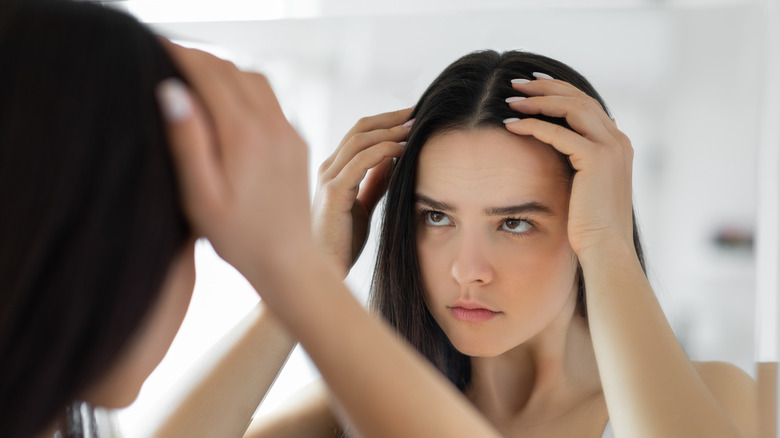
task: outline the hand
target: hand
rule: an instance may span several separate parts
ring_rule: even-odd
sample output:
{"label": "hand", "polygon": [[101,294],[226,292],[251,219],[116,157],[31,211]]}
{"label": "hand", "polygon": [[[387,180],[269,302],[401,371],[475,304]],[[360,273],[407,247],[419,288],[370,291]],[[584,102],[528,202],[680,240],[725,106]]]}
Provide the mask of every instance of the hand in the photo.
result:
{"label": "hand", "polygon": [[530,135],[552,146],[560,152],[568,156],[575,171],[571,194],[568,223],[568,237],[574,252],[581,257],[588,249],[607,244],[633,245],[632,193],[631,186],[633,151],[629,138],[618,129],[614,121],[609,118],[597,101],[566,82],[548,79],[539,79],[525,83],[513,83],[513,88],[530,97],[509,104],[512,109],[525,114],[539,114],[566,119],[571,129],[533,118],[506,122],[507,130],[520,135]]}
{"label": "hand", "polygon": [[405,141],[410,128],[403,125],[410,117],[412,109],[404,109],[361,119],[345,136],[334,153],[320,165],[318,184],[314,199],[313,210],[314,235],[317,242],[334,261],[345,276],[362,251],[368,236],[371,214],[387,188],[388,177],[393,165],[392,157],[399,157],[404,148],[399,142]]}
{"label": "hand", "polygon": [[246,275],[248,270],[265,268],[267,262],[282,258],[294,259],[303,246],[313,247],[309,212],[306,145],[286,120],[266,78],[259,74],[239,71],[233,64],[206,53],[165,42],[165,46],[195,91],[196,96],[177,80],[162,82],[158,92],[166,119],[172,153],[178,172],[183,207],[197,234],[206,236],[220,255]]}

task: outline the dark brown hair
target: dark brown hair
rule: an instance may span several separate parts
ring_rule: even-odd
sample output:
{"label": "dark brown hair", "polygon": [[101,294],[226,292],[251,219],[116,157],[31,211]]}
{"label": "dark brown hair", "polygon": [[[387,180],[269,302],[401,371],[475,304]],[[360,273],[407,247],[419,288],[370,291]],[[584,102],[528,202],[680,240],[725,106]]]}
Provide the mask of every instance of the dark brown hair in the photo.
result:
{"label": "dark brown hair", "polygon": [[39,432],[70,402],[105,373],[156,300],[170,264],[189,236],[189,229],[178,202],[178,191],[161,116],[153,92],[161,79],[179,75],[155,36],[130,16],[97,5],[60,0],[4,1],[0,11],[0,118],[0,275],[0,436],[25,438]]}
{"label": "dark brown hair", "polygon": [[[403,155],[399,158],[390,180],[384,212],[384,216],[370,298],[371,309],[383,316],[409,342],[426,357],[461,390],[465,389],[471,378],[470,359],[455,349],[429,312],[425,302],[416,246],[415,195],[417,165],[420,150],[432,136],[451,130],[493,127],[504,129],[503,120],[512,117],[532,117],[548,121],[568,128],[566,120],[538,115],[523,115],[512,110],[505,101],[507,97],[521,95],[511,87],[511,80],[517,78],[533,79],[532,72],[540,72],[570,83],[598,101],[608,114],[608,110],[601,97],[584,77],[568,66],[558,61],[536,54],[518,51],[509,51],[500,54],[494,51],[481,51],[466,55],[449,66],[437,77],[420,98],[412,115],[415,121],[411,129]],[[584,283],[580,272],[578,276],[579,285],[578,298],[580,311],[586,315]],[[637,254],[644,269],[643,254],[637,228],[634,220],[634,242]],[[573,177],[574,172],[566,156],[560,154],[561,159]]]}

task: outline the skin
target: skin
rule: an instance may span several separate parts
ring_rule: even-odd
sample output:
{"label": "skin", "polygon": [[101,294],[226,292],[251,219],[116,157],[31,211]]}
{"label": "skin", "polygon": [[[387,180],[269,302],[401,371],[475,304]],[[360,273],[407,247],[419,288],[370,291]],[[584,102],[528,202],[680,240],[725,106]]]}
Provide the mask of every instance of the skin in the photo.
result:
{"label": "skin", "polygon": [[[479,286],[496,291],[496,302],[483,303],[504,312],[496,318],[497,326],[524,312],[523,303],[537,304],[543,315],[532,314],[532,328],[482,347],[454,322],[448,330],[460,348],[474,352],[474,379],[466,398],[379,321],[370,317],[340,281],[359,250],[366,221],[385,188],[382,183],[390,158],[401,153],[409,109],[362,120],[321,168],[314,224],[309,217],[306,147],[284,118],[265,77],[240,72],[232,65],[201,52],[170,46],[171,52],[198,94],[185,90],[185,101],[169,119],[169,134],[182,188],[182,202],[198,234],[207,236],[219,254],[243,273],[293,338],[299,339],[321,371],[331,395],[357,436],[395,437],[600,436],[608,411],[617,436],[646,437],[754,437],[752,381],[731,366],[691,364],[675,339],[638,263],[631,238],[631,144],[592,100],[566,83],[547,79],[512,86],[531,98],[510,104],[517,111],[565,118],[573,130],[532,119],[507,122],[508,132],[537,139],[568,156],[577,171],[571,188],[566,227],[570,251],[566,251],[560,222],[555,233],[539,234],[538,249],[554,256],[548,262],[564,271],[559,281],[539,278],[530,283],[549,289],[550,295],[540,296],[522,281],[504,289],[509,270],[496,270],[486,283],[486,260],[503,249],[474,199],[443,199],[457,206],[455,238],[448,242],[448,230],[420,241],[426,249],[453,244],[454,251],[432,251],[430,275],[454,278],[430,290],[429,304],[434,307],[461,293],[461,283],[482,276]],[[309,404],[264,421],[268,425],[287,423],[285,428],[254,428],[258,436],[300,436],[294,420],[307,418],[322,428],[311,436],[332,436],[328,399],[319,391]],[[204,407],[211,390],[233,390],[238,383],[279,371],[246,367],[232,374],[229,361],[223,361],[194,386],[195,406]],[[244,334],[226,350],[241,362],[262,347],[277,352],[290,348],[284,337],[255,338],[263,324],[251,324]],[[588,322],[576,316],[571,274],[571,251],[582,264],[588,293]],[[248,417],[220,419],[218,411],[208,422],[222,422],[243,433]],[[246,405],[250,391],[238,391],[233,399],[222,395],[232,405]],[[211,409],[188,409],[192,416],[210,415]],[[508,295],[509,290],[529,291],[521,296]],[[490,199],[499,205],[516,199]],[[450,323],[440,306],[439,318]],[[366,185],[360,183],[372,167]],[[476,251],[459,251],[460,245]]]}
{"label": "skin", "polygon": [[85,399],[93,404],[113,409],[128,406],[136,399],[143,383],[149,375],[160,362],[167,352],[182,323],[191,299],[195,281],[194,246],[194,239],[191,239],[179,252],[172,262],[162,288],[159,300],[148,317],[112,369],[102,382],[87,392]]}
{"label": "skin", "polygon": [[[484,306],[503,311],[507,302],[514,303],[492,323],[502,325],[517,308],[514,304],[532,298],[522,293],[508,301],[504,285],[518,266],[507,269],[501,254],[500,238],[493,235],[500,222],[489,228],[476,199],[443,199],[460,208],[464,217],[455,216],[455,231],[448,229],[420,238],[421,252],[448,247],[449,251],[430,251],[423,260],[430,305],[456,346],[475,356],[469,398],[504,436],[600,436],[608,415],[616,436],[647,437],[756,437],[756,382],[735,366],[722,363],[694,363],[688,359],[674,335],[646,279],[632,244],[631,173],[633,154],[631,143],[595,100],[563,81],[541,79],[511,84],[528,99],[508,103],[517,112],[565,118],[572,130],[536,119],[506,120],[507,131],[527,139],[532,137],[567,156],[575,170],[568,202],[566,230],[570,248],[582,265],[588,297],[587,320],[576,315],[574,299],[564,300],[566,287],[551,287],[550,295],[535,303],[546,317],[538,316],[512,334],[486,339],[461,328],[442,307],[466,295],[478,296]],[[347,135],[332,156],[321,165],[314,210],[316,229],[324,232],[319,241],[344,273],[355,259],[353,248],[360,247],[374,204],[387,187],[381,185],[390,160],[401,152],[409,109],[362,119]],[[472,278],[490,278],[486,285],[463,289],[469,271]],[[516,180],[499,188],[508,192],[518,189]],[[495,192],[481,194],[495,204],[508,201],[491,197]],[[490,333],[491,323],[472,331]],[[472,292],[486,286],[494,294]],[[562,269],[560,279],[570,278],[567,269]],[[471,155],[468,164],[482,157]],[[469,185],[457,192],[468,194]],[[516,288],[525,293],[524,283]]]}
{"label": "skin", "polygon": [[[688,436],[749,437],[756,435],[755,382],[742,372],[735,372],[735,367],[721,364],[694,364],[688,358],[673,333],[643,272],[633,247],[631,209],[631,174],[633,150],[629,139],[603,111],[596,101],[565,82],[554,80],[537,80],[523,83],[513,83],[513,88],[531,97],[508,104],[516,111],[565,118],[572,130],[535,119],[507,120],[507,130],[519,135],[530,135],[548,144],[568,156],[575,170],[569,208],[568,231],[570,244],[581,262],[588,298],[588,321],[605,397],[616,436],[651,437],[684,437]],[[742,408],[735,405],[737,400],[747,402]]]}
{"label": "skin", "polygon": [[[79,398],[93,405],[111,409],[126,407],[136,399],[143,383],[167,352],[175,335],[180,327],[191,299],[195,279],[194,258],[194,238],[182,248],[172,261],[160,292],[159,301],[155,304],[150,313],[115,362],[114,366]],[[39,437],[51,437],[56,430],[64,427],[63,419],[56,419]]]}
{"label": "skin", "polygon": [[[335,399],[360,435],[379,437],[495,437],[499,436],[461,395],[382,323],[370,317],[345,286],[336,268],[315,242],[310,218],[306,145],[287,122],[266,79],[262,75],[241,72],[234,65],[197,50],[166,44],[168,50],[195,89],[191,91],[178,81],[161,84],[159,96],[167,121],[168,135],[179,178],[182,204],[197,235],[208,237],[217,252],[240,271],[261,294],[265,303],[306,349],[319,368]],[[224,396],[254,374],[251,357],[258,357],[258,349],[273,346],[275,352],[289,350],[289,337],[263,334],[262,311],[248,318],[212,366],[185,397],[184,411],[173,416],[178,421],[197,420],[214,428],[189,434],[185,430],[171,429],[171,433],[192,436],[224,436],[244,434],[252,410],[223,418],[224,409],[247,405],[252,390],[239,391],[223,410],[208,410],[212,389]],[[158,332],[145,336],[156,324],[152,320],[141,326],[139,346],[170,345],[172,338]],[[124,401],[123,383],[114,378],[111,371],[96,393]],[[429,406],[455,417],[446,424],[429,415]],[[266,365],[257,375],[275,374],[280,365]],[[160,303],[154,313],[171,317],[173,312]],[[381,378],[393,373],[408,385]],[[382,403],[365,403],[378,394],[382,394]],[[179,268],[173,268],[169,275],[179,279]],[[192,290],[191,275],[188,279],[187,298]],[[287,190],[268,190],[277,184]],[[170,324],[160,323],[166,333]]]}
{"label": "skin", "polygon": [[[478,130],[456,130],[433,136],[421,151],[418,167],[418,254],[429,310],[457,349],[472,357],[473,381],[467,392],[473,403],[507,436],[532,436],[536,433],[582,433],[584,427],[598,437],[606,420],[603,402],[591,421],[576,423],[568,420],[581,411],[572,408],[582,402],[601,399],[600,383],[586,322],[577,311],[576,257],[569,243],[567,232],[569,193],[569,176],[552,148],[533,138],[514,135],[503,129],[487,128]],[[459,320],[454,309],[461,305],[472,308],[484,308],[499,312],[488,321],[476,322]],[[503,207],[520,206],[534,203],[545,208],[511,212],[492,211]],[[554,429],[544,423],[555,421]],[[573,426],[567,429],[560,427],[568,423]]]}
{"label": "skin", "polygon": [[[296,342],[288,333],[269,309],[261,302],[251,311],[186,373],[177,389],[166,395],[164,402],[156,405],[154,411],[145,413],[145,436],[165,438],[173,436],[204,437],[212,436],[237,437],[244,433],[255,410],[269,389]],[[238,380],[235,376],[243,376]]]}
{"label": "skin", "polygon": [[[452,251],[431,251],[424,274],[441,280],[430,287],[429,304],[447,303],[463,292],[461,285],[477,278],[467,290],[490,290],[479,298],[504,313],[494,321],[499,325],[525,311],[526,302],[538,306],[542,315],[530,314],[533,324],[505,324],[519,332],[480,345],[474,335],[447,321],[447,311],[436,312],[458,347],[475,355],[468,403],[440,376],[397,340],[384,325],[370,318],[339,282],[364,244],[369,216],[385,189],[382,177],[389,168],[389,158],[401,154],[409,109],[362,119],[320,169],[313,224],[309,224],[305,196],[305,161],[293,159],[301,151],[293,139],[271,138],[287,146],[276,147],[254,127],[241,132],[245,147],[228,147],[232,129],[209,131],[201,108],[171,126],[171,136],[182,175],[186,206],[223,256],[241,269],[293,336],[299,338],[321,370],[329,389],[315,388],[279,412],[254,421],[245,437],[334,436],[334,415],[357,436],[574,436],[599,437],[609,416],[617,436],[648,437],[755,437],[755,383],[737,368],[723,363],[690,363],[675,338],[641,270],[631,239],[631,148],[628,139],[592,100],[566,83],[542,80],[513,86],[531,98],[510,105],[518,111],[566,118],[573,131],[535,120],[508,121],[507,131],[517,135],[512,153],[524,153],[521,163],[531,165],[543,149],[533,138],[568,156],[577,171],[571,188],[564,234],[561,218],[560,193],[547,178],[552,213],[538,223],[549,231],[519,241],[552,255],[546,262],[559,269],[560,282],[536,277],[533,290],[523,281],[507,281],[517,277],[498,255],[511,244],[521,259],[521,242],[508,243],[496,231],[502,222],[485,217],[479,198],[443,200],[456,206],[454,238],[447,229],[421,238],[421,251],[452,245]],[[239,85],[263,82],[256,77],[232,82],[239,90],[217,90],[230,81],[213,81],[219,74],[236,75],[235,69],[196,52],[175,49],[210,114],[218,114],[222,105],[238,107],[232,117],[249,117],[283,131],[287,123],[273,117],[254,117],[251,110],[265,107],[244,99],[266,92],[247,93]],[[208,407],[208,397],[226,388],[279,370],[248,367],[236,374],[226,360],[194,385],[195,400]],[[579,316],[573,296],[572,252],[582,264],[588,293],[588,320]],[[276,353],[290,351],[286,341],[272,340],[235,343],[229,354],[243,362],[258,347]],[[283,172],[267,171],[291,190],[284,193],[257,189],[272,182],[261,168],[280,159]],[[217,398],[234,407],[258,395],[240,391]],[[276,216],[255,208],[270,202],[289,214]],[[218,408],[195,411],[215,423],[221,421]],[[252,324],[240,339],[256,337],[263,324]],[[486,197],[480,200],[501,206],[518,200]],[[319,252],[306,230],[313,225]],[[460,135],[500,135],[494,130]],[[210,124],[220,129],[220,118],[215,115]],[[541,288],[550,289],[543,296],[533,294]],[[188,436],[204,436],[188,429]],[[523,189],[514,179],[512,188]],[[308,275],[298,275],[304,265]]]}
{"label": "skin", "polygon": [[[566,229],[568,209],[568,184],[561,164],[551,155],[550,148],[537,140],[516,136],[498,128],[473,131],[453,131],[433,137],[423,148],[419,159],[417,192],[418,226],[417,245],[427,304],[432,314],[457,349],[471,356],[496,357],[535,337],[576,298],[576,258],[569,244]],[[488,322],[464,322],[454,316],[460,302],[469,307],[480,307],[500,312]],[[550,211],[529,211],[510,214],[488,210],[536,203]]]}
{"label": "skin", "polygon": [[[333,395],[359,433],[364,436],[387,437],[472,436],[493,437],[499,436],[464,398],[414,352],[399,340],[386,325],[370,317],[345,286],[337,269],[314,240],[310,215],[306,146],[284,117],[267,80],[261,75],[241,72],[231,64],[199,51],[169,45],[170,52],[196,90],[197,97],[185,90],[186,96],[169,116],[168,133],[182,188],[182,203],[198,233],[207,236],[218,253],[240,271],[261,294],[264,301],[295,338],[299,339],[320,370]],[[429,406],[455,417],[444,424],[429,414]],[[241,380],[246,375],[219,368],[230,378]],[[394,374],[408,385],[398,385],[392,380],[380,377]],[[205,379],[204,387],[219,388],[213,379]],[[382,395],[382,403],[366,403],[378,394]],[[285,187],[285,190],[269,190],[268,187]]]}

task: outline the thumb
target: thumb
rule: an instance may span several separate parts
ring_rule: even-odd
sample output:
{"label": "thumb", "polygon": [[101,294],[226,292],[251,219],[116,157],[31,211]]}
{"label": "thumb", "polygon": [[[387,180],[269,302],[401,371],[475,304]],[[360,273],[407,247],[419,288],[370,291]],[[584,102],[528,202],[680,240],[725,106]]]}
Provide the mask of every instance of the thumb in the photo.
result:
{"label": "thumb", "polygon": [[225,199],[226,181],[217,145],[213,138],[205,112],[191,93],[181,80],[174,78],[163,80],[157,87],[156,94],[166,125],[167,135],[179,182],[179,187],[182,205],[196,233],[201,234],[207,231],[212,216],[220,211],[220,201]]}

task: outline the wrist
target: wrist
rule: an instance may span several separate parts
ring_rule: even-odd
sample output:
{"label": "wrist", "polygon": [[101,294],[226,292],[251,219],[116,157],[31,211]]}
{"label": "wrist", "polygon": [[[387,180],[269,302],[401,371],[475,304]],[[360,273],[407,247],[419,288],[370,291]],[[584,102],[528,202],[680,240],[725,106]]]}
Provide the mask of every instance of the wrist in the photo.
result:
{"label": "wrist", "polygon": [[320,248],[312,244],[298,244],[290,242],[281,248],[270,250],[258,249],[258,254],[251,258],[239,269],[260,295],[276,316],[287,322],[292,313],[303,311],[322,298],[322,288],[329,283],[341,285],[341,278],[334,264],[322,253]]}
{"label": "wrist", "polygon": [[312,242],[294,241],[288,241],[277,245],[259,245],[251,247],[241,259],[239,270],[251,281],[256,281],[263,284],[268,283],[273,284],[283,281],[292,276],[298,276],[305,275],[305,270],[317,259],[324,259],[319,250]]}
{"label": "wrist", "polygon": [[639,264],[639,259],[632,241],[631,243],[620,240],[614,241],[606,241],[595,244],[582,249],[578,253],[578,258],[584,273],[594,268],[607,264],[613,266],[617,266],[634,263]]}

